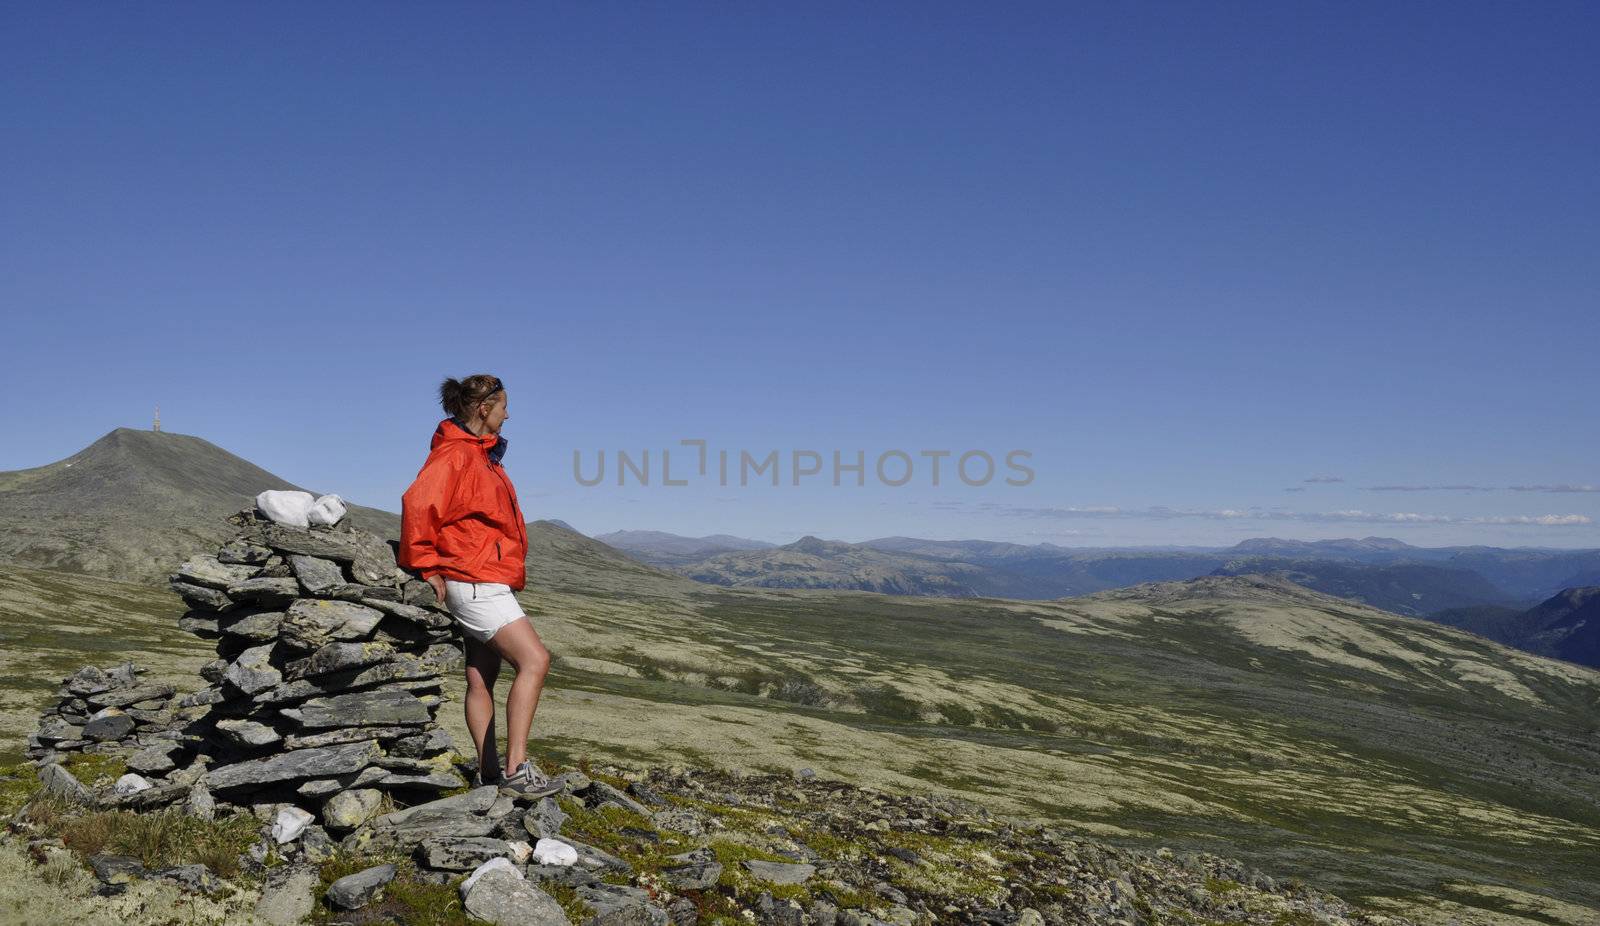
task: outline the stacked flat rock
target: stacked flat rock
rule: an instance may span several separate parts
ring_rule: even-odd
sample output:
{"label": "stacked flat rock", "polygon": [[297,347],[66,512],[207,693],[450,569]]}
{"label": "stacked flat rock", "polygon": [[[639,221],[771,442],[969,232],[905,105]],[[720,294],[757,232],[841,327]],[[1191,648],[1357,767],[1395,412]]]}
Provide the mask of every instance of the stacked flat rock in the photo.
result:
{"label": "stacked flat rock", "polygon": [[432,587],[398,568],[390,544],[343,521],[330,527],[302,528],[273,523],[252,507],[227,519],[241,530],[213,555],[194,556],[170,576],[170,585],[191,608],[179,621],[186,630],[216,642],[218,658],[200,670],[210,686],[180,698],[182,707],[210,706],[205,717],[185,729],[195,762],[205,766],[204,783],[219,801],[253,805],[289,803],[320,814],[333,796],[348,790],[388,792],[402,807],[467,784],[452,765],[453,743],[434,720],[441,701],[442,674],[461,665],[461,644],[449,615],[438,607]]}
{"label": "stacked flat rock", "polygon": [[177,729],[190,717],[174,709],[174,686],[144,683],[137,677],[145,671],[129,662],[109,669],[85,666],[63,681],[57,692],[58,702],[41,714],[38,730],[30,736],[27,751],[31,760],[53,761],[60,752],[120,752],[148,749],[154,754],[172,750],[181,736]]}

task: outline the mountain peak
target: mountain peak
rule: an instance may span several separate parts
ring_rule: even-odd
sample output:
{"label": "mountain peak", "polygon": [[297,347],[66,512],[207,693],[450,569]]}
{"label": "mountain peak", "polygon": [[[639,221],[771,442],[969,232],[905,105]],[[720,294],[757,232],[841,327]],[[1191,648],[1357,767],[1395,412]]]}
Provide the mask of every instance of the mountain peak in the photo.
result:
{"label": "mountain peak", "polygon": [[849,545],[831,541],[826,541],[813,535],[808,534],[786,547],[799,552],[814,554],[820,554],[839,547]]}
{"label": "mountain peak", "polygon": [[1544,609],[1566,608],[1575,610],[1586,606],[1592,601],[1600,599],[1600,587],[1591,586],[1566,588],[1537,606]]}
{"label": "mountain peak", "polygon": [[[204,439],[192,435],[122,427],[111,430],[70,457],[30,469],[0,473],[0,518],[9,528],[0,538],[0,558],[38,567],[106,575],[136,581],[159,581],[200,544],[208,544],[228,528],[222,519],[248,505],[261,490],[301,488]],[[359,526],[386,534],[393,516],[352,505]]]}

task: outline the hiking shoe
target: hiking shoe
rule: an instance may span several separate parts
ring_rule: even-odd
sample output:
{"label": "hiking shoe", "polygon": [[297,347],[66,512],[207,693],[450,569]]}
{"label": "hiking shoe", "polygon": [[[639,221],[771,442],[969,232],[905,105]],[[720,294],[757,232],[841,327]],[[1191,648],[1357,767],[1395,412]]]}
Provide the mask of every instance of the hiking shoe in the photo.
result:
{"label": "hiking shoe", "polygon": [[489,770],[489,774],[487,780],[482,772],[475,772],[472,777],[471,783],[471,787],[475,788],[487,785],[499,785],[504,779],[503,773],[498,769]]}
{"label": "hiking shoe", "polygon": [[549,779],[542,771],[530,761],[525,761],[510,775],[505,777],[500,783],[500,793],[519,798],[535,799],[556,793],[562,790],[564,784]]}

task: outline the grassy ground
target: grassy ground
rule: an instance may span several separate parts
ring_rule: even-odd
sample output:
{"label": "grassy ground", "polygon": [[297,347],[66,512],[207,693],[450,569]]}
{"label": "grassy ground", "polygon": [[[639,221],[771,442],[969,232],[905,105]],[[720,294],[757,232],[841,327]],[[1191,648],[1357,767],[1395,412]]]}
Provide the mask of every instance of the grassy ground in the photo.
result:
{"label": "grassy ground", "polygon": [[[930,787],[1132,846],[1190,848],[1239,857],[1275,875],[1294,876],[1343,896],[1437,922],[1586,924],[1600,918],[1600,877],[1591,862],[1600,847],[1600,673],[1520,654],[1448,629],[1285,589],[1232,580],[1052,602],[895,598],[859,593],[721,589],[564,558],[519,596],[556,659],[534,726],[535,750],[554,759],[641,764],[677,761],[769,770],[810,766],[823,775],[889,789]],[[0,731],[18,747],[56,682],[79,664],[131,658],[187,688],[210,650],[174,629],[178,600],[163,590],[15,569],[0,577],[0,671],[11,694]],[[444,712],[458,743],[467,743],[457,708]]]}

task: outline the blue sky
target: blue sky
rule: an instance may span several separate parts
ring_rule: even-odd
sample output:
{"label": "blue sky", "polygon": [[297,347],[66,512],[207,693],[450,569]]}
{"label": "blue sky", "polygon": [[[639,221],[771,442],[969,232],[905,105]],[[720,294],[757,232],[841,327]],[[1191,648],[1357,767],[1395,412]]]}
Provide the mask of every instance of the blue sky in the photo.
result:
{"label": "blue sky", "polygon": [[[146,427],[158,403],[166,430],[199,435],[302,485],[394,511],[427,450],[441,377],[493,371],[509,383],[508,466],[529,517],[561,517],[588,534],[626,528],[792,540],[805,533],[851,541],[896,534],[1074,545],[1231,543],[1248,536],[1394,536],[1414,542],[1600,547],[1595,345],[1600,332],[1599,9],[1587,4],[526,4],[14,5],[1,14],[0,297],[8,336],[0,470],[61,460],[116,426]],[[659,455],[689,440],[758,458],[779,452],[782,484],[661,486]],[[867,486],[789,483],[791,450],[866,454]],[[950,478],[955,455],[989,452],[1001,468],[984,486]],[[651,451],[652,485],[615,485],[617,450]],[[879,483],[870,462],[898,449],[917,464],[905,486]],[[575,451],[591,471],[602,448],[613,465],[608,483],[585,488],[573,476]],[[1010,450],[1028,451],[1029,485],[1004,485]],[[922,450],[952,452],[936,488]]]}

